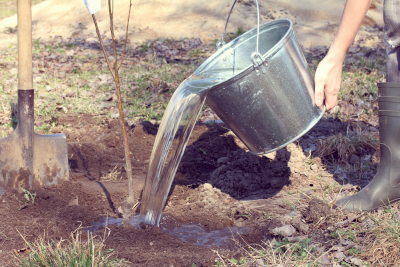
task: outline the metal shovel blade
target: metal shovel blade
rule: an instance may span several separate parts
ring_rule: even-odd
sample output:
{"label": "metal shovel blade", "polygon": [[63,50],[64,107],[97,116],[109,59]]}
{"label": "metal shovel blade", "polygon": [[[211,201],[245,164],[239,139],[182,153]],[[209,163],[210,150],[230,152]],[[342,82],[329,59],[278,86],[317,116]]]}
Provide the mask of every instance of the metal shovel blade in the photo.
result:
{"label": "metal shovel blade", "polygon": [[64,180],[68,180],[69,174],[69,168],[68,163],[66,138],[64,134],[41,135],[34,133],[33,138],[33,154],[31,161],[25,156],[29,154],[29,149],[24,151],[22,139],[23,137],[17,128],[10,136],[0,139],[0,186],[4,188],[23,188],[28,189],[39,188],[45,185],[52,185]]}
{"label": "metal shovel blade", "polygon": [[18,125],[14,132],[8,137],[0,139],[0,187],[7,188],[20,188],[29,189],[38,188],[44,185],[49,185],[56,184],[62,180],[67,180],[69,176],[68,158],[66,138],[64,134],[46,135],[41,135],[34,133],[34,97],[32,63],[32,23],[31,4],[30,0],[17,0],[18,31]]}
{"label": "metal shovel blade", "polygon": [[57,184],[60,180],[67,180],[69,176],[68,156],[66,138],[64,134],[42,135],[34,133],[33,129],[34,119],[34,89],[29,90],[18,90],[18,125],[14,132],[8,137],[0,139],[0,186],[4,188],[18,188],[22,187],[26,189],[38,188],[47,185]]}

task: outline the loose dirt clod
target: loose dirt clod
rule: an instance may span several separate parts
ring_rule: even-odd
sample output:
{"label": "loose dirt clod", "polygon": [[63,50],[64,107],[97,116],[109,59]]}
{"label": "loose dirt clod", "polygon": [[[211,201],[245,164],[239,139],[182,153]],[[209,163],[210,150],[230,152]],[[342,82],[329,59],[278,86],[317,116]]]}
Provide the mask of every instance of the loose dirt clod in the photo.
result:
{"label": "loose dirt clod", "polygon": [[307,210],[304,214],[306,220],[312,223],[316,223],[322,219],[328,217],[326,216],[330,215],[331,211],[330,207],[320,199],[313,198],[309,203],[309,207]]}

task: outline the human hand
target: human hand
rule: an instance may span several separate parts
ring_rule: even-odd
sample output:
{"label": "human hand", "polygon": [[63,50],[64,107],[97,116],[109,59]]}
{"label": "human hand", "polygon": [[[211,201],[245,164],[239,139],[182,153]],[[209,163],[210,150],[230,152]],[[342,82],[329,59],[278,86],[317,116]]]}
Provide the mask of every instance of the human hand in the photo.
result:
{"label": "human hand", "polygon": [[322,107],[324,96],[325,98],[325,102],[326,110],[330,110],[336,105],[341,83],[341,78],[342,68],[343,62],[342,57],[334,56],[328,54],[319,64],[316,71],[315,78],[315,102],[317,106]]}

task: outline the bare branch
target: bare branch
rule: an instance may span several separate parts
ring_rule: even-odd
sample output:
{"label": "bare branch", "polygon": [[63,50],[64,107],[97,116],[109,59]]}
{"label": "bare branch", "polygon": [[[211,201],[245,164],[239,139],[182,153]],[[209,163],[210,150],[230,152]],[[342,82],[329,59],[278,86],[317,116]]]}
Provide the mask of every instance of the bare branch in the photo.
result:
{"label": "bare branch", "polygon": [[92,14],[92,17],[96,28],[96,32],[98,36],[105,58],[110,71],[115,81],[115,76],[113,71],[112,70],[108,57],[106,53],[102,38],[100,33],[99,30],[96,19],[94,14]]}
{"label": "bare branch", "polygon": [[117,93],[118,99],[118,103],[120,122],[122,130],[125,150],[126,171],[127,173],[128,183],[129,195],[126,199],[123,204],[123,223],[126,228],[130,225],[129,218],[131,214],[131,210],[134,204],[134,191],[132,173],[131,159],[128,140],[123,111],[122,102],[120,83],[118,69],[117,58],[116,43],[113,24],[113,11],[111,11],[111,0],[108,0],[109,11],[110,21],[110,29],[112,37],[113,42],[114,60],[114,67],[115,75],[114,79],[116,86]]}
{"label": "bare branch", "polygon": [[125,53],[126,51],[126,47],[128,36],[129,21],[130,17],[131,8],[132,4],[132,0],[130,0],[130,4],[128,17],[126,31],[126,37],[124,47],[122,58],[119,66],[118,69],[118,71],[121,66],[123,62]]}
{"label": "bare branch", "polygon": [[108,0],[109,6],[110,25],[110,29],[113,43],[114,61],[114,68],[116,73],[116,77],[118,80],[117,70],[118,72],[117,63],[117,59],[116,42],[114,30],[113,23],[113,11],[111,9],[111,0]]}
{"label": "bare branch", "polygon": [[112,38],[113,43],[114,57],[114,64],[116,64],[117,58],[115,42],[115,37],[113,23],[113,12],[111,8],[111,0],[108,0],[109,11],[110,23],[110,30]]}
{"label": "bare branch", "polygon": [[[114,60],[114,64],[115,78],[114,80],[116,84],[117,88],[118,91],[119,89],[119,84],[120,86],[118,71],[117,62],[117,58],[116,43],[114,31],[113,22],[113,13],[111,9],[111,5],[110,1],[112,0],[108,0],[109,7],[110,25],[110,29],[112,38],[113,46]],[[119,98],[120,98],[119,94],[118,97]]]}

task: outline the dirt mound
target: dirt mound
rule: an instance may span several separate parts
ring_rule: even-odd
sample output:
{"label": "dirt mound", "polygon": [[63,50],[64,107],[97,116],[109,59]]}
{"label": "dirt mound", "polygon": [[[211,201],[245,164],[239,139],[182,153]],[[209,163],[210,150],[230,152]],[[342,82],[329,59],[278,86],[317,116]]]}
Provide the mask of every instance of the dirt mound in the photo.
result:
{"label": "dirt mound", "polygon": [[[265,157],[258,157],[245,152],[243,150],[239,150],[226,160],[226,165],[224,164],[214,171],[211,175],[210,182],[224,191],[235,197],[243,197],[260,190],[269,190],[280,189],[285,185],[289,184],[289,179],[290,171],[285,162],[273,161]],[[270,179],[265,179],[267,177]]]}

